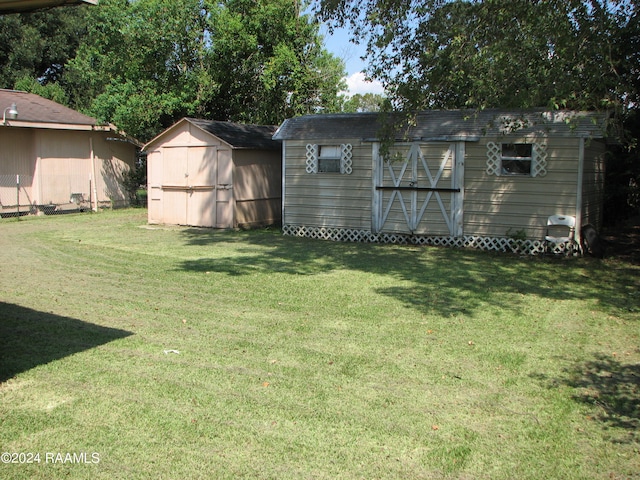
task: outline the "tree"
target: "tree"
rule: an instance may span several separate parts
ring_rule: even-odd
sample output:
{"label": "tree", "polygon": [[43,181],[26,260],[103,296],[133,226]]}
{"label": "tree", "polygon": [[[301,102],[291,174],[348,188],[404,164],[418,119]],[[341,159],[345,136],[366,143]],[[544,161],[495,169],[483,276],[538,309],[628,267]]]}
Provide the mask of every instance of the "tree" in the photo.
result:
{"label": "tree", "polygon": [[333,26],[351,26],[355,42],[367,42],[368,76],[382,82],[389,97],[388,107],[404,114],[392,116],[399,122],[389,122],[381,133],[385,151],[399,123],[411,122],[413,111],[435,108],[458,108],[481,109],[493,107],[570,109],[606,112],[610,114],[610,132],[621,140],[615,149],[610,149],[612,166],[607,182],[608,213],[639,208],[640,161],[637,144],[640,133],[640,30],[638,0],[317,0],[317,14]]}
{"label": "tree", "polygon": [[25,14],[9,14],[0,16],[0,85],[4,88],[16,88],[16,82],[22,82],[22,86],[35,85],[32,81],[37,81],[40,87],[58,82],[63,74],[65,63],[74,56],[78,46],[86,34],[86,24],[88,7],[80,6],[71,8],[58,8],[45,11]]}
{"label": "tree", "polygon": [[346,97],[343,104],[342,111],[350,113],[361,112],[379,112],[383,107],[383,105],[386,100],[384,96],[380,94],[367,93],[365,94],[355,94],[350,97]]}
{"label": "tree", "polygon": [[183,116],[195,116],[212,119],[260,123],[279,123],[289,116],[323,110],[332,111],[340,107],[337,96],[344,73],[344,65],[320,47],[319,26],[309,15],[300,15],[296,0],[229,0],[221,2],[190,0],[179,2],[168,0],[103,0],[90,16],[89,33],[74,58],[67,64],[63,82],[73,106],[103,120],[112,122],[140,140],[147,140]]}
{"label": "tree", "polygon": [[441,0],[404,1],[399,0],[319,0],[318,12],[334,25],[350,24],[356,39],[367,42],[370,65],[367,74],[383,83],[397,109],[408,110],[434,108],[545,107],[589,110],[612,109],[621,113],[637,104],[638,70],[638,9],[636,2],[597,0],[487,0],[483,1]]}

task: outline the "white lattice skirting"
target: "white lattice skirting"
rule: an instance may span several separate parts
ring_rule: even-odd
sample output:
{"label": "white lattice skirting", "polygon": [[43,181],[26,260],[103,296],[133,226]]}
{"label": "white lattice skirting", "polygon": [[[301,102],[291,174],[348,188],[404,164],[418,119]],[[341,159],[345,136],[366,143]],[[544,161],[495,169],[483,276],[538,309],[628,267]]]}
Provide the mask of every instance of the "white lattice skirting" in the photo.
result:
{"label": "white lattice skirting", "polygon": [[504,237],[463,236],[459,237],[414,235],[387,233],[374,234],[370,231],[354,229],[318,227],[310,227],[285,224],[283,228],[283,234],[293,236],[336,241],[349,242],[386,243],[438,246],[465,248],[476,248],[481,250],[507,252],[522,254],[560,253],[577,254],[580,253],[574,244],[558,244],[550,246],[543,240],[522,240]]}

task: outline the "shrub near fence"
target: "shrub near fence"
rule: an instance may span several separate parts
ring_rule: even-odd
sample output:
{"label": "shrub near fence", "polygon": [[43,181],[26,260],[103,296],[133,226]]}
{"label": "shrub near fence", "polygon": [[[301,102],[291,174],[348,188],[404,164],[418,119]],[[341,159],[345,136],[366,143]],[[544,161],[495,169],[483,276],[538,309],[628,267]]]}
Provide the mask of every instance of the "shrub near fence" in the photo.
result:
{"label": "shrub near fence", "polygon": [[[0,175],[0,217],[4,218],[34,214],[44,214],[49,215],[76,212],[90,211],[93,205],[93,187],[91,178],[84,175],[48,175],[39,182],[31,175],[17,175]],[[98,202],[106,205],[110,206],[112,202]]]}

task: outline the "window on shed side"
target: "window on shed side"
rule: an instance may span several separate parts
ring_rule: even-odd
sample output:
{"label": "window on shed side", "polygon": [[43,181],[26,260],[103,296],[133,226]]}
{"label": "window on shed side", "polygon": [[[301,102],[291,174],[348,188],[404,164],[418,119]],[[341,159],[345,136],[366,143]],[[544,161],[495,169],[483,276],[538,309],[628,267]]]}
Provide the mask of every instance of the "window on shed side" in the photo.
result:
{"label": "window on shed side", "polygon": [[530,176],[532,175],[533,145],[529,143],[501,143],[501,175],[521,175]]}
{"label": "window on shed side", "polygon": [[318,173],[341,173],[341,167],[342,149],[340,145],[320,145],[318,155]]}

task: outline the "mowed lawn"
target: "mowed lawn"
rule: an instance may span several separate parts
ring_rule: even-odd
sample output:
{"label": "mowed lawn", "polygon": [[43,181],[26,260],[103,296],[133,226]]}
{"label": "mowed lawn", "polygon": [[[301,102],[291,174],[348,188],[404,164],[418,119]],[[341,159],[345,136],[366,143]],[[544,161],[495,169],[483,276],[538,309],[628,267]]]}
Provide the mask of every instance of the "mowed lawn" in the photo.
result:
{"label": "mowed lawn", "polygon": [[617,479],[640,478],[640,267],[611,260],[524,257],[458,249],[328,242],[282,236],[278,229],[238,232],[147,225],[145,209],[88,214],[0,220],[0,479],[241,479]]}

